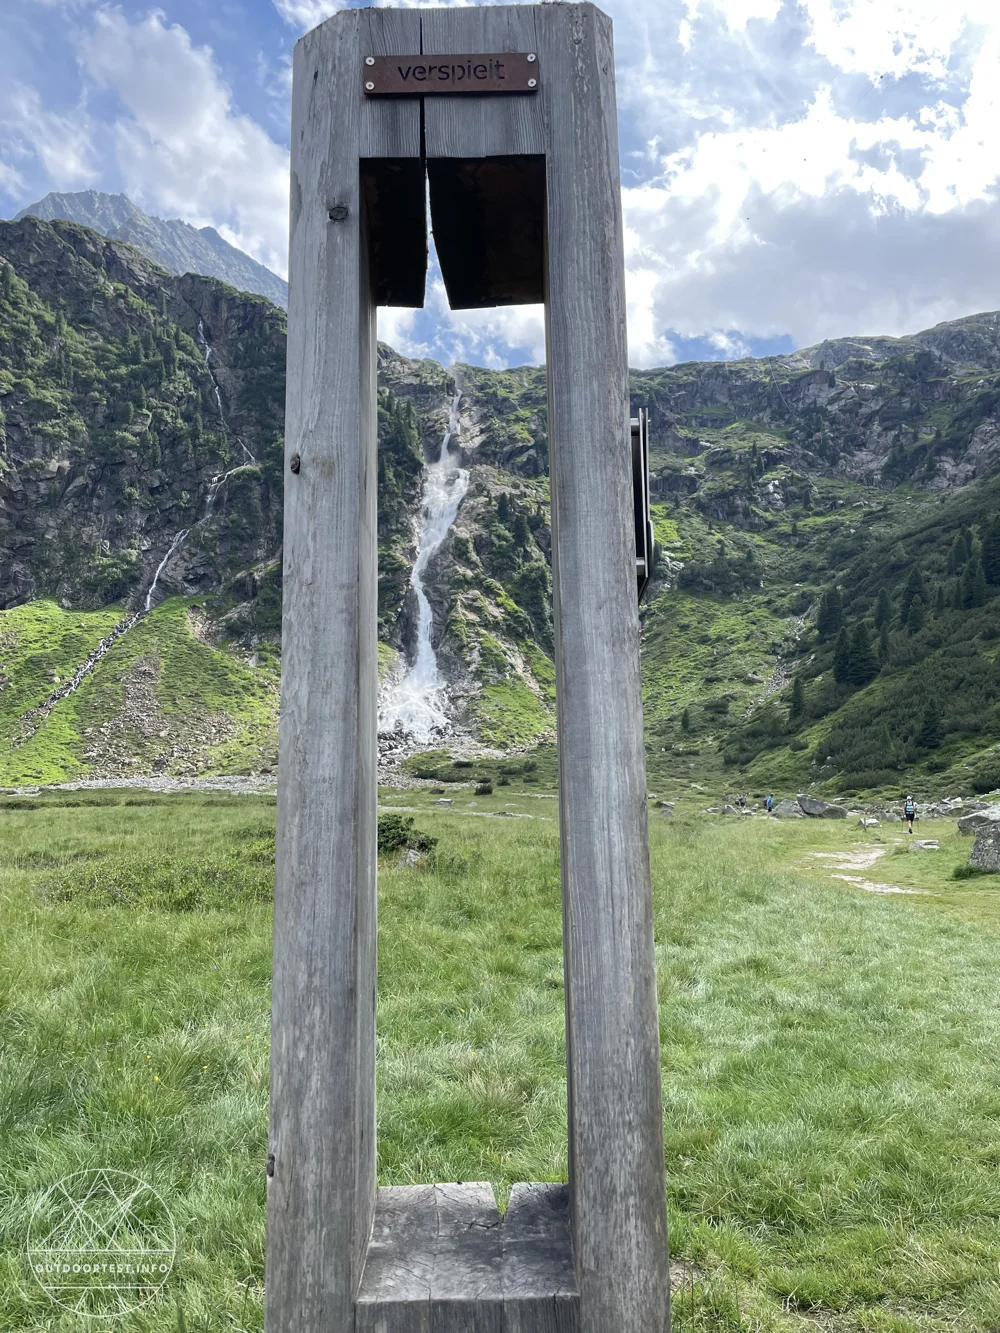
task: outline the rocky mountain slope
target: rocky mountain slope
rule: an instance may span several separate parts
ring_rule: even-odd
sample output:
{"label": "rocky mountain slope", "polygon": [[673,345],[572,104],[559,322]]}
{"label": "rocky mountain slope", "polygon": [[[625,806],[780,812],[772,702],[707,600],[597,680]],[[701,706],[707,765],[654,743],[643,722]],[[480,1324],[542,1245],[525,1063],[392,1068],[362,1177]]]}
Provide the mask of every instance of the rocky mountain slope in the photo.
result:
{"label": "rocky mountain slope", "polygon": [[226,241],[212,226],[196,228],[178,218],[167,220],[145,213],[125,195],[88,190],[68,193],[52,192],[19,212],[14,220],[30,216],[49,221],[60,219],[91,227],[109,238],[127,243],[174,274],[201,274],[218,278],[236,289],[262,295],[284,308],[287,304],[287,282]]}
{"label": "rocky mountain slope", "polygon": [[[985,313],[903,339],[846,339],[763,361],[692,363],[632,375],[633,404],[650,406],[657,573],[642,613],[650,780],[744,787],[884,788],[905,780],[963,789],[998,786],[1000,723],[1000,315]],[[209,278],[174,276],[125,245],[70,222],[0,223],[0,605],[0,781],[115,771],[259,771],[273,766],[280,594],[284,316],[273,306]],[[461,391],[456,461],[469,470],[468,493],[424,576],[439,663],[449,684],[455,744],[509,749],[552,737],[553,718],[545,381],[541,368],[495,371],[409,360],[379,347],[380,643],[386,690],[412,655],[416,606],[409,583],[425,459],[437,457],[456,389]]]}

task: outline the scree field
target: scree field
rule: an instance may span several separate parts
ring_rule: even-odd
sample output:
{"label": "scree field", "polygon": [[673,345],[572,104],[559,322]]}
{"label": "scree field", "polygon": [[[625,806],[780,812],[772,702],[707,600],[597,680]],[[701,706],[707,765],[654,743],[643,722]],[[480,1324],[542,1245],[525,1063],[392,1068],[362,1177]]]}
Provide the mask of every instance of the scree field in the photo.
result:
{"label": "scree field", "polygon": [[[970,846],[945,824],[920,830],[941,839],[940,851],[906,854],[898,826],[870,832],[838,823],[716,820],[680,806],[674,819],[651,815],[667,1160],[676,1329],[987,1333],[1000,1327],[1000,1080],[996,988],[1000,877],[953,880]],[[95,1322],[59,1309],[34,1281],[25,1249],[32,1208],[53,1182],[89,1166],[131,1171],[159,1190],[177,1225],[177,1263],[159,1298],[114,1325],[154,1333],[262,1329],[270,952],[275,810],[268,798],[114,792],[5,799],[0,810],[0,923],[3,1014],[0,1072],[0,1329],[91,1331]],[[456,787],[453,807],[435,807],[426,792],[386,792],[382,798],[438,843],[412,866],[397,851],[383,858],[380,883],[379,1140],[381,1182],[491,1180],[503,1205],[511,1182],[565,1178],[565,1085],[556,800],[526,792],[478,798]],[[874,893],[834,877],[842,863],[857,878],[921,892]]]}

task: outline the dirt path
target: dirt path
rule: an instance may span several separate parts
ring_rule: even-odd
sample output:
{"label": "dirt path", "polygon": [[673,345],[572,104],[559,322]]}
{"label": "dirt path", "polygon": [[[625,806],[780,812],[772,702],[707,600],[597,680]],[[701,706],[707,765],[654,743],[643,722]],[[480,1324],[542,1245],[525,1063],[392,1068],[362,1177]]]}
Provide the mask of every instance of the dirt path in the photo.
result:
{"label": "dirt path", "polygon": [[[868,870],[887,854],[889,848],[868,846],[851,851],[830,853],[826,852],[814,852],[809,854],[813,859],[832,862],[838,871]],[[912,889],[888,883],[869,880],[862,875],[845,873],[833,873],[831,877],[848,883],[867,892],[882,894],[926,894],[925,890]]]}

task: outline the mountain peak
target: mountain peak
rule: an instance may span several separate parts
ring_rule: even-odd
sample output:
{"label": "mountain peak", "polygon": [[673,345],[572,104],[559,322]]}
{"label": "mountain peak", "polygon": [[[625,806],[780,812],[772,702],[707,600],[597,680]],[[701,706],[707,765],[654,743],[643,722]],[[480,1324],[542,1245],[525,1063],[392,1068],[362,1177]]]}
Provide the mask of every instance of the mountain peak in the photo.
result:
{"label": "mountain peak", "polygon": [[279,306],[287,308],[287,282],[228,242],[211,226],[196,228],[178,218],[166,220],[146,213],[126,195],[86,190],[68,193],[52,192],[18,212],[15,222],[32,215],[44,221],[65,220],[90,227],[111,239],[126,242],[177,275],[188,272],[219,278],[237,289],[263,295]]}

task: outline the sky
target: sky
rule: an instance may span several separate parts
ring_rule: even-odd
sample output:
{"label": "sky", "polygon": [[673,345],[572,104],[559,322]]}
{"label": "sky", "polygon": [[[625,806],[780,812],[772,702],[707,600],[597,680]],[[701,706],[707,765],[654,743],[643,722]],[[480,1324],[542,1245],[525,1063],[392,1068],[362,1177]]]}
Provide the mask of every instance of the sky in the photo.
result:
{"label": "sky", "polygon": [[[851,334],[904,334],[973,312],[1000,308],[1000,0],[604,0],[615,29],[631,365],[645,368],[693,358],[772,354]],[[345,4],[338,0],[169,0],[155,9],[133,0],[2,0],[0,7],[0,216],[8,216],[52,190],[122,190],[150,213],[211,226],[273,270],[286,275],[290,56],[299,35]],[[451,313],[436,266],[432,266],[424,311],[380,311],[379,335],[406,354],[499,367],[543,360],[543,312],[535,306]]]}

